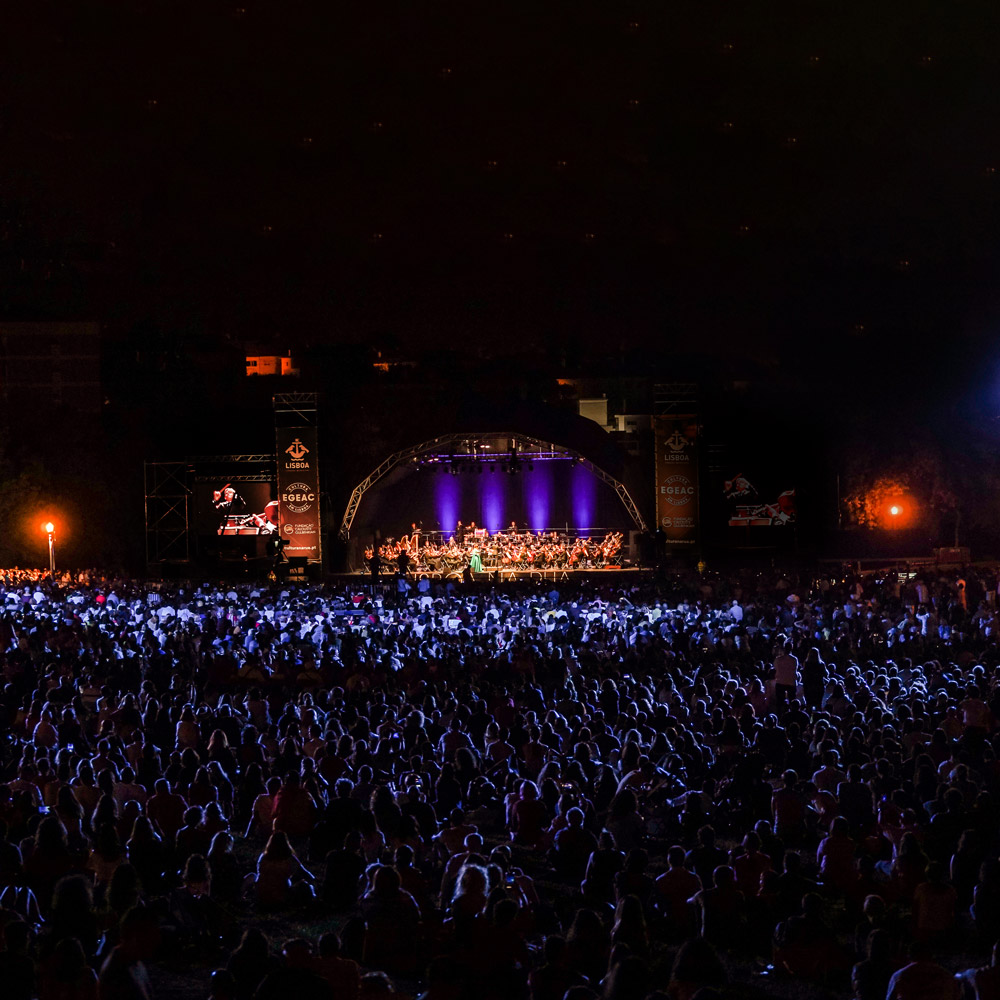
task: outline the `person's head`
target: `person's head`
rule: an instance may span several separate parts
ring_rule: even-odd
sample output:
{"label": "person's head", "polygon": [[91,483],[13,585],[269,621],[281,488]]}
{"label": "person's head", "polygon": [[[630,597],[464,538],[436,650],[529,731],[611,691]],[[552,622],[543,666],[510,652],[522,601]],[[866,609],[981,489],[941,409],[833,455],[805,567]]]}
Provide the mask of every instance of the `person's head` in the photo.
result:
{"label": "person's head", "polygon": [[644,997],[648,989],[649,977],[649,969],[643,960],[633,955],[627,955],[613,965],[605,982],[604,1000],[627,1000]]}
{"label": "person's head", "polygon": [[264,850],[264,857],[270,861],[280,861],[292,859],[293,852],[287,836],[283,831],[274,831],[270,836]]}
{"label": "person's head", "polygon": [[928,881],[935,883],[942,883],[946,881],[947,877],[947,868],[941,861],[933,861],[927,866],[926,875]]}
{"label": "person's head", "polygon": [[642,904],[638,896],[631,894],[627,894],[618,901],[615,913],[615,928],[627,926],[631,928],[645,928],[645,922]]}
{"label": "person's head", "polygon": [[720,889],[732,887],[735,883],[735,872],[733,868],[729,866],[723,865],[715,868],[713,872],[713,881],[715,886]]}
{"label": "person's head", "polygon": [[265,957],[268,955],[270,946],[267,936],[260,928],[254,927],[250,927],[245,929],[242,935],[238,946],[239,950],[244,951]]}
{"label": "person's head", "polygon": [[558,935],[553,934],[546,937],[544,942],[543,951],[544,960],[548,964],[557,964],[561,962],[566,952],[566,942],[564,938]]}
{"label": "person's head", "polygon": [[645,849],[639,848],[629,851],[625,858],[624,867],[625,871],[632,874],[640,874],[644,873],[647,867],[649,859],[648,854]]}
{"label": "person's head", "polygon": [[216,969],[210,974],[210,1000],[233,1000],[237,990],[237,983],[232,973],[225,969]]}
{"label": "person's head", "polygon": [[234,840],[232,834],[225,830],[221,830],[214,835],[211,842],[208,854],[209,858],[216,857],[231,853],[234,846]]}
{"label": "person's head", "polygon": [[372,887],[374,894],[382,896],[393,896],[401,890],[401,884],[399,874],[395,869],[387,865],[383,865],[376,870],[373,880]]}
{"label": "person's head", "polygon": [[321,935],[318,942],[318,951],[321,958],[335,958],[341,955],[342,947],[341,940],[338,934],[333,931],[328,931]]}
{"label": "person's head", "polygon": [[27,922],[20,920],[13,920],[3,928],[3,939],[9,952],[15,954],[22,954],[27,951],[31,928]]}
{"label": "person's head", "polygon": [[200,887],[208,884],[211,876],[209,864],[204,856],[200,854],[192,854],[186,862],[182,876],[182,880],[185,886],[192,887]]}
{"label": "person's head", "polygon": [[312,946],[306,938],[293,938],[285,941],[282,947],[282,957],[287,968],[300,969],[307,967],[312,960]]}
{"label": "person's head", "polygon": [[724,967],[713,945],[703,938],[692,938],[681,945],[675,957],[670,977],[672,982],[679,984],[697,984],[705,986],[725,986],[727,979]]}
{"label": "person's head", "polygon": [[93,910],[93,898],[90,881],[82,875],[69,875],[59,880],[55,888],[53,898],[53,911],[71,920],[80,919]]}
{"label": "person's head", "polygon": [[42,819],[38,826],[35,836],[36,849],[45,852],[61,852],[67,847],[66,829],[57,815],[51,814]]}
{"label": "person's head", "polygon": [[470,896],[485,897],[489,890],[489,880],[485,869],[478,865],[466,863],[461,869],[456,882],[455,897],[464,896]]}
{"label": "person's head", "polygon": [[384,972],[368,972],[361,977],[359,997],[363,1000],[370,997],[390,996],[395,992],[390,978]]}

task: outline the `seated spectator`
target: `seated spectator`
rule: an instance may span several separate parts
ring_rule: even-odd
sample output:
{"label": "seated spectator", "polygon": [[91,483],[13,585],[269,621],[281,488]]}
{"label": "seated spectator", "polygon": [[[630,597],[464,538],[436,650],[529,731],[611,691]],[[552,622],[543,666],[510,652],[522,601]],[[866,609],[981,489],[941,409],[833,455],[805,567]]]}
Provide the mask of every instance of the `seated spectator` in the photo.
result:
{"label": "seated spectator", "polygon": [[856,851],[856,844],[849,834],[849,824],[845,817],[837,817],[832,822],[829,835],[822,840],[817,851],[817,860],[823,882],[829,891],[842,896],[846,895],[853,889],[857,876],[855,857]]}
{"label": "seated spectator", "polygon": [[362,898],[361,907],[367,926],[365,964],[371,967],[388,969],[397,973],[413,972],[417,951],[420,914],[415,900],[401,886],[398,873],[392,867],[380,866],[375,872],[371,888]]}
{"label": "seated spectator", "polygon": [[291,905],[302,905],[314,899],[312,884],[315,878],[301,863],[292,848],[285,833],[276,830],[270,837],[258,860],[256,874],[251,877],[257,906],[262,909],[276,909]]}
{"label": "seated spectator", "polygon": [[544,834],[547,818],[547,810],[543,802],[539,799],[537,786],[533,782],[523,781],[520,786],[519,796],[510,807],[510,819],[509,824],[511,839],[516,843],[531,847],[538,845]]}
{"label": "seated spectator", "polygon": [[362,891],[363,876],[366,868],[366,863],[361,851],[361,835],[356,831],[347,834],[341,849],[332,851],[325,857],[326,874],[321,893],[324,902],[333,909],[345,909],[356,904]]}
{"label": "seated spectator", "polygon": [[802,899],[802,915],[791,917],[779,924],[775,934],[775,964],[782,967],[796,979],[821,980],[843,965],[843,957],[838,949],[834,932],[825,919],[823,898],[817,893],[809,893]]}
{"label": "seated spectator", "polygon": [[669,868],[655,880],[655,889],[656,909],[662,914],[667,922],[667,933],[671,939],[686,939],[696,932],[695,909],[689,901],[702,889],[701,879],[685,866],[685,853],[683,847],[676,845],[669,849],[667,856]]}
{"label": "seated spectator", "polygon": [[713,873],[712,883],[695,894],[690,901],[698,910],[700,935],[716,947],[728,950],[736,946],[745,921],[745,897],[736,886],[734,870],[728,866],[719,866]]}
{"label": "seated spectator", "polygon": [[910,962],[894,973],[890,979],[885,1000],[932,1000],[959,1000],[959,985],[956,979],[940,965],[932,959],[930,950],[924,942],[914,942],[910,950]]}
{"label": "seated spectator", "polygon": [[706,988],[723,988],[727,982],[726,971],[713,946],[703,938],[694,938],[685,942],[678,950],[671,969],[668,993],[671,1000],[692,1000],[699,995],[703,995]]}
{"label": "seated spectator", "polygon": [[591,854],[597,849],[597,842],[593,835],[584,828],[584,812],[579,808],[574,806],[566,812],[566,826],[555,835],[551,856],[554,868],[561,876],[577,881],[583,877]]}
{"label": "seated spectator", "polygon": [[315,971],[327,981],[336,1000],[358,1000],[360,989],[360,970],[357,963],[343,955],[340,937],[335,932],[329,931],[319,937],[318,956],[314,964]]}
{"label": "seated spectator", "polygon": [[530,1000],[562,1000],[567,991],[576,986],[587,986],[587,980],[580,974],[569,968],[568,951],[565,939],[557,935],[549,935],[545,940],[543,948],[543,963],[529,974],[528,981]]}
{"label": "seated spectator", "polygon": [[957,894],[954,888],[946,882],[946,868],[941,862],[932,862],[927,868],[927,880],[916,887],[913,897],[913,931],[915,940],[931,945],[939,945],[946,942],[956,925]]}
{"label": "seated spectator", "polygon": [[265,934],[258,928],[246,928],[243,933],[240,943],[229,958],[227,969],[234,978],[236,1000],[250,1000],[255,994],[260,983],[271,970],[274,961],[269,952],[269,943]]}
{"label": "seated spectator", "polygon": [[883,929],[876,929],[871,931],[866,944],[865,957],[854,966],[852,972],[852,986],[854,993],[852,1000],[885,1000],[890,980],[898,965],[894,958],[894,951],[892,941],[888,932]]}

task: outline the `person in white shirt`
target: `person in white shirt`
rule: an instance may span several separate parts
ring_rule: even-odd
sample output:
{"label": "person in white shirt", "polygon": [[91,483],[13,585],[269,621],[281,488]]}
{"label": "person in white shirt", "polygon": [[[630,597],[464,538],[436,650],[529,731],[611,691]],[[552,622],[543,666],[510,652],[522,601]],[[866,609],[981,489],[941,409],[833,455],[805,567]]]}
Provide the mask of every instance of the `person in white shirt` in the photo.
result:
{"label": "person in white shirt", "polygon": [[783,707],[789,700],[795,696],[798,680],[799,659],[791,653],[791,644],[786,642],[774,660],[775,682],[775,695],[779,707]]}

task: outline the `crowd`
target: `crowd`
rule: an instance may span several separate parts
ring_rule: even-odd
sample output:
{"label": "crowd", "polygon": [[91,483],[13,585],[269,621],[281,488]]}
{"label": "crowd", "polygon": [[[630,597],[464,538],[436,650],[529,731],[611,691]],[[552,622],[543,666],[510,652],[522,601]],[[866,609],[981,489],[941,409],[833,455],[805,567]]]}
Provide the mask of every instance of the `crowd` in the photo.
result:
{"label": "crowd", "polygon": [[0,979],[10,1000],[148,1000],[174,976],[204,968],[214,1000],[357,1000],[394,993],[433,1000],[685,1000],[778,995],[900,1000],[1000,996],[1000,666],[996,576],[843,579],[701,574],[635,584],[435,585],[412,592],[376,582],[364,590],[288,584],[152,584],[91,574],[83,579],[7,571],[0,586],[0,945]]}

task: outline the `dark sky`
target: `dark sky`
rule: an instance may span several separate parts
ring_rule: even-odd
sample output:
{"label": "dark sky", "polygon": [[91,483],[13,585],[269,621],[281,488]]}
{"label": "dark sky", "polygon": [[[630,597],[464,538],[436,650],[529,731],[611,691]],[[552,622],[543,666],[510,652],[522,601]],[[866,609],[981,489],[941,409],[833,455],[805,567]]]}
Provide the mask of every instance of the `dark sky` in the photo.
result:
{"label": "dark sky", "polygon": [[348,4],[299,0],[111,0],[71,3],[32,0],[0,28],[0,270],[0,313],[21,318],[66,311],[127,323],[155,315],[162,324],[197,322],[215,332],[314,341],[447,345],[489,351],[520,343],[578,352],[638,347],[743,355],[807,371],[847,357],[930,386],[946,372],[964,373],[995,327],[1000,141],[1000,10],[995,2],[786,2],[619,0],[499,4],[418,0]]}

